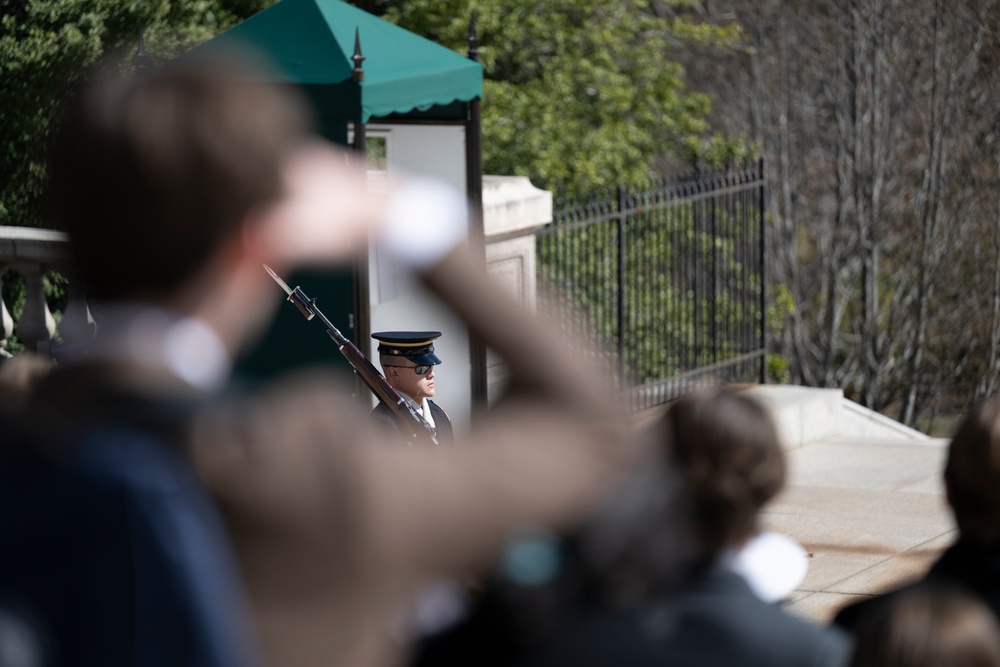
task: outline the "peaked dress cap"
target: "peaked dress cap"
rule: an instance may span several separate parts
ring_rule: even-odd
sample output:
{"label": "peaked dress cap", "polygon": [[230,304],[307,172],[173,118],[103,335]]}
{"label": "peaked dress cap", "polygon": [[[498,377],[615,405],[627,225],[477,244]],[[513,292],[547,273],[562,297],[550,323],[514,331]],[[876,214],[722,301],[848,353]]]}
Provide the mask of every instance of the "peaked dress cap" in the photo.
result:
{"label": "peaked dress cap", "polygon": [[379,341],[378,351],[380,355],[403,357],[410,360],[417,365],[437,365],[442,363],[441,359],[434,353],[433,341],[442,336],[440,331],[386,331],[371,334],[372,338]]}

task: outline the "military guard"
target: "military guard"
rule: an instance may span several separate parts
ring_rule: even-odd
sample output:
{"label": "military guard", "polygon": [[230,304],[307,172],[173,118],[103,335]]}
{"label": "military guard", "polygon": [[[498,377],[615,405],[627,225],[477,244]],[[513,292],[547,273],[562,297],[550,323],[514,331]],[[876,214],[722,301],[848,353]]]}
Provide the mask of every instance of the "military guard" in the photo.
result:
{"label": "military guard", "polygon": [[[454,445],[454,438],[451,420],[445,411],[430,399],[435,395],[434,366],[443,363],[434,352],[433,341],[441,337],[441,331],[387,331],[372,333],[372,338],[379,341],[379,359],[387,382],[407,400],[425,420],[441,445]],[[392,411],[388,405],[380,401],[372,411],[372,415],[403,438]]]}

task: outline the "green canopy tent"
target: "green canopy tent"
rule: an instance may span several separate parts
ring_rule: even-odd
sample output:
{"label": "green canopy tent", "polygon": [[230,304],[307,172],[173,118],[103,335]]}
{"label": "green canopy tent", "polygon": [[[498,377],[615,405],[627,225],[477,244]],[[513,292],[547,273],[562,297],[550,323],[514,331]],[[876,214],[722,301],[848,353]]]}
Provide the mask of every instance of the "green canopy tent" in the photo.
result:
{"label": "green canopy tent", "polygon": [[[372,119],[396,119],[410,117],[427,120],[465,120],[468,115],[468,103],[482,96],[482,68],[478,63],[422,37],[339,0],[283,0],[192,50],[192,55],[207,49],[247,44],[264,54],[277,69],[282,80],[303,86],[316,102],[317,110],[324,122],[331,121],[330,130],[345,129],[344,123],[367,123]],[[359,40],[363,48],[363,70],[356,59]],[[334,121],[342,123],[340,128],[331,127]]]}
{"label": "green canopy tent", "polygon": [[[469,58],[339,0],[282,0],[179,57],[194,57],[208,50],[248,46],[264,55],[275,68],[276,81],[301,86],[313,103],[322,133],[333,142],[352,145],[362,154],[366,149],[365,125],[372,121],[397,124],[459,124],[465,126],[465,186],[474,212],[470,234],[474,247],[482,248],[482,190],[479,103],[482,92],[482,68],[477,59],[474,23],[470,24]],[[306,324],[294,308],[285,308],[259,346],[240,362],[238,370],[249,376],[264,376],[331,357],[332,345],[323,334],[318,324]],[[291,277],[291,285],[300,284],[310,296],[316,296],[328,317],[349,337],[365,350],[369,332],[367,266],[361,265],[349,274],[310,273]],[[471,346],[473,404],[485,404],[485,351],[474,341]]]}

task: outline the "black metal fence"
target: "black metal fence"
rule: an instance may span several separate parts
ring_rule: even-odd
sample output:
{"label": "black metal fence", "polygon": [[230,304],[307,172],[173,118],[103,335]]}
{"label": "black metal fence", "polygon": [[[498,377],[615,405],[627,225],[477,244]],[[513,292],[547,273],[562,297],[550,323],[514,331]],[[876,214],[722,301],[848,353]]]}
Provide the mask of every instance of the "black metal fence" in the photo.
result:
{"label": "black metal fence", "polygon": [[600,343],[599,348],[616,371],[614,382],[636,412],[664,403],[704,383],[766,382],[766,332],[763,162],[756,162],[718,172],[694,172],[640,187],[625,187],[557,203],[553,222],[536,233],[538,280],[553,290],[559,316]]}

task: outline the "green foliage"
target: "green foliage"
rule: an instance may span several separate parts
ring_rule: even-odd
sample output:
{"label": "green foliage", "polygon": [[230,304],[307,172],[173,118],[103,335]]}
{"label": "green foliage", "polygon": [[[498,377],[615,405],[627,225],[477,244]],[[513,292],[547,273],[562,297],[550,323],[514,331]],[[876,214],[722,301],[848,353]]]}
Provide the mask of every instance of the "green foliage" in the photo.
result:
{"label": "green foliage", "polygon": [[719,25],[697,24],[682,12],[686,2],[671,2],[673,17],[656,16],[648,3],[637,0],[583,0],[544,2],[528,0],[413,0],[388,9],[386,18],[427,37],[465,53],[469,17],[475,9],[485,75],[483,112],[484,164],[486,172],[529,176],[535,184],[567,194],[578,194],[609,183],[634,182],[647,178],[654,160],[664,152],[685,159],[719,163],[721,152],[730,157],[739,153],[744,142],[710,134],[706,119],[710,110],[710,97],[687,89],[682,67],[669,59],[671,50],[684,41],[728,47],[742,40],[742,30],[733,23]]}
{"label": "green foliage", "polygon": [[[788,319],[794,315],[796,307],[792,292],[784,284],[771,284],[767,297],[767,321],[768,335],[772,340],[780,336]],[[788,359],[783,355],[772,352],[767,352],[767,368],[770,381],[778,383],[788,383],[790,376],[790,367]]]}
{"label": "green foliage", "polygon": [[767,317],[769,336],[777,336],[781,333],[788,318],[794,315],[796,307],[792,292],[784,284],[775,284],[770,286],[767,302]]}
{"label": "green foliage", "polygon": [[58,114],[59,104],[67,89],[102,55],[110,52],[135,53],[140,27],[145,27],[147,51],[161,57],[168,57],[212,36],[271,4],[274,0],[0,0],[0,108],[0,224],[36,226],[44,223],[41,195],[44,178],[44,153],[53,129],[52,119]]}
{"label": "green foliage", "polygon": [[767,370],[769,381],[774,383],[783,384],[789,382],[790,373],[789,364],[787,359],[784,355],[768,352],[767,355]]}

